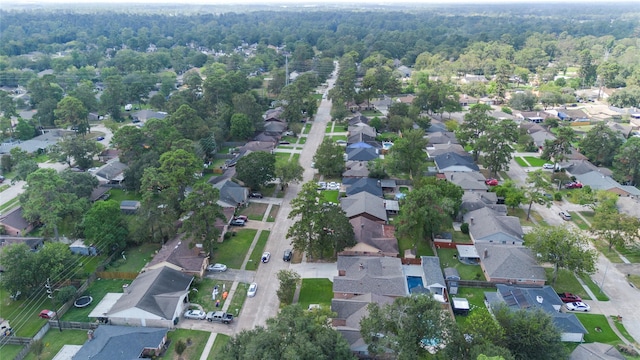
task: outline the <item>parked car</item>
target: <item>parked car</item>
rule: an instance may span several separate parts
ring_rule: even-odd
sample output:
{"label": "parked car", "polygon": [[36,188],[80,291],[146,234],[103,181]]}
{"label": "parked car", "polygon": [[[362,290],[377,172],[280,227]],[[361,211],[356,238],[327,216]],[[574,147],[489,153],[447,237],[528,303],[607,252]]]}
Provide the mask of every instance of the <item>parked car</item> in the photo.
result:
{"label": "parked car", "polygon": [[485,184],[489,186],[497,186],[499,182],[497,179],[493,178],[490,178],[485,180]]}
{"label": "parked car", "polygon": [[99,136],[95,139],[98,141],[101,141],[105,139],[103,136]]}
{"label": "parked car", "polygon": [[279,144],[282,145],[288,145],[291,143],[288,141],[280,141]]}
{"label": "parked car", "polygon": [[545,163],[543,166],[543,169],[549,169],[553,170],[555,167],[554,165],[549,163]]}
{"label": "parked car", "polygon": [[288,249],[284,251],[283,257],[283,261],[291,261],[292,257],[292,250],[290,249]]}
{"label": "parked car", "polygon": [[4,182],[5,179],[4,176],[0,175],[0,184]]}
{"label": "parked car", "polygon": [[565,185],[566,190],[567,189],[573,189],[582,188],[583,186],[583,184],[578,182],[572,182]]}
{"label": "parked car", "polygon": [[184,317],[188,319],[200,320],[204,320],[206,318],[206,314],[204,311],[195,309],[193,310],[189,310],[185,312]]}
{"label": "parked car", "polygon": [[229,324],[234,321],[233,320],[233,315],[222,311],[218,311],[214,312],[209,312],[206,317],[206,319],[210,322],[220,322],[224,324]]}
{"label": "parked car", "polygon": [[258,288],[257,283],[253,282],[255,283],[251,283],[250,286],[247,291],[247,297],[253,297],[256,295],[257,289]]}
{"label": "parked car", "polygon": [[262,263],[266,263],[269,262],[270,258],[270,252],[265,252],[262,254],[261,261]]}
{"label": "parked car", "polygon": [[230,223],[231,226],[245,226],[245,221],[241,219],[233,219]]}
{"label": "parked car", "polygon": [[44,309],[39,313],[39,317],[45,319],[53,319],[56,317],[56,313],[57,312],[46,309]]}
{"label": "parked car", "polygon": [[249,220],[247,216],[245,215],[237,215],[239,216],[235,216],[234,219],[237,219],[242,220],[246,222]]}
{"label": "parked car", "polygon": [[210,271],[219,272],[223,272],[227,270],[227,266],[223,264],[217,263],[215,264],[211,264],[207,266],[207,270]]}
{"label": "parked car", "polygon": [[340,183],[334,182],[328,182],[326,188],[328,190],[340,190]]}
{"label": "parked car", "polygon": [[565,305],[568,311],[581,311],[586,312],[590,311],[590,306],[587,304],[583,302],[574,302],[570,303],[566,303]]}
{"label": "parked car", "polygon": [[317,189],[320,190],[326,190],[327,188],[327,183],[323,181],[321,181],[317,183]]}
{"label": "parked car", "polygon": [[558,295],[563,302],[566,303],[578,302],[582,302],[582,301],[581,297],[573,294],[571,293],[565,292],[563,293],[558,293]]}
{"label": "parked car", "polygon": [[558,214],[562,217],[562,219],[567,221],[571,220],[571,216],[569,212],[567,211],[562,211]]}
{"label": "parked car", "polygon": [[251,192],[249,195],[249,197],[254,198],[263,198],[263,195],[259,192]]}

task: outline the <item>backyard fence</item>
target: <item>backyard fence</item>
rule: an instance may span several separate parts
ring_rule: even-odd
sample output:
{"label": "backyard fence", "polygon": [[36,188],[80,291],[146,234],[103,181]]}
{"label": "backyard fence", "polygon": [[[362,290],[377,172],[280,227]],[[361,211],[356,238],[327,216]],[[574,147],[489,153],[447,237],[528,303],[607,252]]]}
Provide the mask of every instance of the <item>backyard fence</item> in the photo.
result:
{"label": "backyard fence", "polygon": [[[86,322],[64,321],[60,321],[60,328],[67,330],[95,330],[99,324],[95,322]],[[59,328],[58,320],[49,320],[49,324],[51,328]]]}
{"label": "backyard fence", "polygon": [[457,281],[459,287],[465,287],[484,288],[495,288],[497,283],[492,282],[488,281],[472,280],[456,280],[456,283]]}

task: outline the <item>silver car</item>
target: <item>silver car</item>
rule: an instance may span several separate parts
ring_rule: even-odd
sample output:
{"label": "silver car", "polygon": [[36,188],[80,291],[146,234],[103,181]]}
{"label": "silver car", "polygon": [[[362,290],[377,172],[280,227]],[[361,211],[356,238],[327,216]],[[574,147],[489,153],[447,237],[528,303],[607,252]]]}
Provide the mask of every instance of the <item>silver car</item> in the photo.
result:
{"label": "silver car", "polygon": [[253,282],[255,283],[251,283],[249,288],[247,292],[247,297],[254,297],[256,294],[258,286],[257,283]]}
{"label": "silver car", "polygon": [[207,270],[210,271],[219,272],[223,272],[227,270],[227,266],[223,264],[217,263],[215,264],[211,264],[207,266]]}
{"label": "silver car", "polygon": [[204,311],[200,310],[189,310],[185,312],[184,317],[188,319],[201,320],[205,319],[206,315],[206,314]]}

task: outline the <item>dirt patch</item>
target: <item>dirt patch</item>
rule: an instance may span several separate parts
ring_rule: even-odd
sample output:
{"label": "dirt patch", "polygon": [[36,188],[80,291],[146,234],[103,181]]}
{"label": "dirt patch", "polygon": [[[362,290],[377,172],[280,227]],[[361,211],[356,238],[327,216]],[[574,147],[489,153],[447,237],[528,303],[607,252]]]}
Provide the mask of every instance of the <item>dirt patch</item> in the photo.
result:
{"label": "dirt patch", "polygon": [[248,206],[240,211],[240,214],[250,216],[263,216],[266,211],[268,204],[256,203],[250,203],[249,206]]}

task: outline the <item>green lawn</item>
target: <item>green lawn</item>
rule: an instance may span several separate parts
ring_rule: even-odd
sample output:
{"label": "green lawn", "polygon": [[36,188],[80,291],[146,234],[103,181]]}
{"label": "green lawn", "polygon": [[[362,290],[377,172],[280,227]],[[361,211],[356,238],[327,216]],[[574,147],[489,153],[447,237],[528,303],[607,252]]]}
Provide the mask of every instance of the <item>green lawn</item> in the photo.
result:
{"label": "green lawn", "polygon": [[3,184],[5,185],[1,185],[0,188],[0,192],[2,192],[7,189],[11,187],[11,185],[7,184]]}
{"label": "green lawn", "polygon": [[208,360],[214,360],[218,358],[218,354],[221,354],[229,340],[231,339],[230,336],[219,333],[216,336],[216,338],[212,348],[209,354]]}
{"label": "green lawn", "polygon": [[327,133],[331,133],[333,130],[333,128],[334,122],[329,122],[326,126],[325,132]]}
{"label": "green lawn", "polygon": [[346,135],[333,135],[332,134],[331,139],[335,141],[342,140],[347,141],[348,139]]}
{"label": "green lawn", "polygon": [[277,153],[275,154],[276,158],[276,166],[278,166],[278,164],[282,165],[287,163],[290,159],[291,155],[290,153]]}
{"label": "green lawn", "polygon": [[202,305],[205,311],[215,311],[215,300],[212,299],[212,293],[215,286],[217,285],[220,289],[216,299],[221,301],[219,309],[223,307],[226,300],[222,299],[223,290],[223,286],[226,291],[230,291],[233,281],[225,281],[208,278],[197,279],[197,284],[195,285],[198,291],[191,291],[189,295],[189,299],[191,303]]}
{"label": "green lawn", "polygon": [[460,231],[456,231],[452,229],[450,231],[452,235],[453,241],[457,243],[471,244],[472,242],[469,234],[465,234]]}
{"label": "green lawn", "polygon": [[57,329],[51,328],[42,339],[44,345],[44,350],[40,357],[36,357],[31,350],[24,360],[36,360],[34,359],[45,360],[52,359],[64,345],[83,345],[87,340],[87,330],[64,330],[61,332]]}
{"label": "green lawn", "polygon": [[529,166],[522,157],[515,157],[514,161],[515,160],[521,167],[529,167]]}
{"label": "green lawn", "polygon": [[592,243],[600,253],[601,253],[606,257],[613,263],[621,263],[623,262],[617,252],[613,250],[609,250],[609,247],[606,241],[599,239],[592,239],[591,241]]}
{"label": "green lawn", "polygon": [[[531,221],[531,219],[527,220],[527,211],[526,209],[518,208],[512,208],[510,207],[506,210],[508,210],[508,215],[518,217],[520,220],[521,225],[528,226],[532,226],[536,225]],[[536,211],[532,210],[531,209],[531,214],[532,214]]]}
{"label": "green lawn", "polygon": [[549,162],[548,161],[537,157],[525,156],[524,158],[531,166],[536,167],[542,167],[545,163]]}
{"label": "green lawn", "polygon": [[0,348],[0,359],[14,359],[23,348],[25,346],[19,345],[14,345],[6,344],[1,347]]}
{"label": "green lawn", "polygon": [[[589,333],[585,335],[584,339],[586,343],[599,342],[615,345],[621,342],[618,336],[613,331],[607,321],[605,315],[595,314],[576,313],[575,314]],[[597,331],[596,328],[598,328],[602,331]]]}
{"label": "green lawn", "polygon": [[121,257],[110,264],[105,271],[116,272],[138,272],[150,261],[151,261],[156,251],[160,249],[160,244],[147,243],[131,248],[127,248],[124,252],[126,260]]}
{"label": "green lawn", "polygon": [[261,262],[261,256],[263,252],[269,236],[271,232],[263,230],[260,235],[258,240],[255,246],[248,262],[245,268],[247,270],[256,270],[258,266]]}
{"label": "green lawn", "polygon": [[467,265],[460,262],[457,258],[457,249],[446,249],[442,248],[437,250],[438,255],[442,268],[453,267],[457,269],[460,275],[461,279],[466,280],[479,280],[483,281],[486,280],[483,274],[481,267],[478,265]]}
{"label": "green lawn", "polygon": [[622,246],[617,246],[616,249],[620,254],[624,256],[632,263],[640,263],[640,244],[635,246],[626,247]]}
{"label": "green lawn", "polygon": [[310,130],[311,126],[310,124],[305,124],[305,125],[302,131],[302,134],[308,134]]}
{"label": "green lawn", "polygon": [[562,269],[560,269],[558,273],[558,277],[555,285],[552,284],[553,269],[549,268],[544,268],[547,276],[547,284],[552,286],[558,293],[569,292],[578,295],[584,299],[591,300],[590,296],[586,292],[580,284],[575,276],[572,272]]}
{"label": "green lawn", "polygon": [[44,293],[39,296],[34,298],[30,298],[23,295],[16,301],[10,300],[10,295],[6,289],[0,287],[0,317],[9,320],[11,326],[14,330],[17,336],[26,337],[31,337],[35,335],[45,323],[45,320],[38,317],[39,312],[44,308],[52,306],[51,300],[47,299]]}
{"label": "green lawn", "polygon": [[110,196],[109,197],[110,200],[116,200],[114,201],[120,202],[124,200],[138,200],[138,201],[142,199],[142,197],[140,193],[118,189],[111,189],[109,192]]}
{"label": "green lawn", "polygon": [[[230,307],[229,305],[228,311],[237,317],[239,314],[243,306],[246,299],[247,292],[249,284],[245,282],[239,282],[235,292],[231,300]],[[249,281],[249,279],[246,280]]]}
{"label": "green lawn", "polygon": [[243,261],[257,231],[254,229],[243,229],[236,231],[236,237],[235,235],[221,243],[216,243],[213,257],[210,262],[213,263],[221,263],[226,264],[229,268],[240,269]]}
{"label": "green lawn", "polygon": [[[458,289],[458,294],[454,297],[465,298],[469,301],[470,309],[469,316],[474,312],[488,312],[488,310],[484,303],[484,292],[494,292],[497,290],[494,288],[476,288],[462,287]],[[467,321],[468,316],[456,316],[456,322],[460,325]]]}
{"label": "green lawn", "polygon": [[326,190],[321,192],[325,203],[331,203],[338,204],[339,190]]}
{"label": "green lawn", "polygon": [[416,257],[424,256],[433,256],[435,255],[429,243],[431,241],[424,239],[426,240],[421,240],[417,241],[410,237],[398,237],[398,243],[400,255],[403,256],[406,249],[413,249],[415,244],[417,243],[417,252]]}
{"label": "green lawn", "polygon": [[307,309],[310,304],[319,304],[323,307],[330,307],[333,296],[333,284],[329,279],[323,278],[321,279],[302,279],[302,283],[298,303],[303,309]]}
{"label": "green lawn", "polygon": [[507,181],[505,180],[510,180],[510,178],[507,173],[506,171],[501,171],[499,172],[500,176],[501,179]]}
{"label": "green lawn", "polygon": [[19,197],[15,197],[15,198],[5,203],[1,206],[0,207],[0,212],[3,212],[9,209],[11,209],[15,207],[19,204]]}
{"label": "green lawn", "polygon": [[107,293],[123,293],[123,284],[130,284],[132,280],[108,279],[99,279],[94,281],[82,295],[90,295],[93,299],[92,303],[86,307],[82,308],[70,307],[68,311],[62,316],[62,321],[92,322],[96,319],[87,317]]}
{"label": "green lawn", "polygon": [[583,281],[596,297],[598,301],[609,301],[609,300],[608,296],[603,293],[598,285],[593,281],[589,275],[584,275],[580,277]]}
{"label": "green lawn", "polygon": [[636,275],[630,274],[628,277],[629,282],[633,283],[636,288],[640,288],[640,275]]}
{"label": "green lawn", "polygon": [[[211,333],[206,331],[182,329],[176,329],[168,332],[168,337],[171,342],[163,358],[164,359],[199,359],[202,353]],[[175,351],[175,345],[178,340],[187,341],[187,339],[191,339],[192,343],[185,350],[180,358]]]}
{"label": "green lawn", "polygon": [[574,223],[582,230],[587,231],[590,229],[590,226],[579,216],[577,212],[568,212],[571,214],[571,218]]}
{"label": "green lawn", "polygon": [[[275,217],[276,217],[279,210],[279,205],[272,205],[270,213],[267,219],[267,222],[275,222]],[[279,195],[282,194],[284,193],[279,193]]]}
{"label": "green lawn", "polygon": [[295,148],[295,146],[285,145],[278,145],[278,149],[284,149],[291,150]]}

